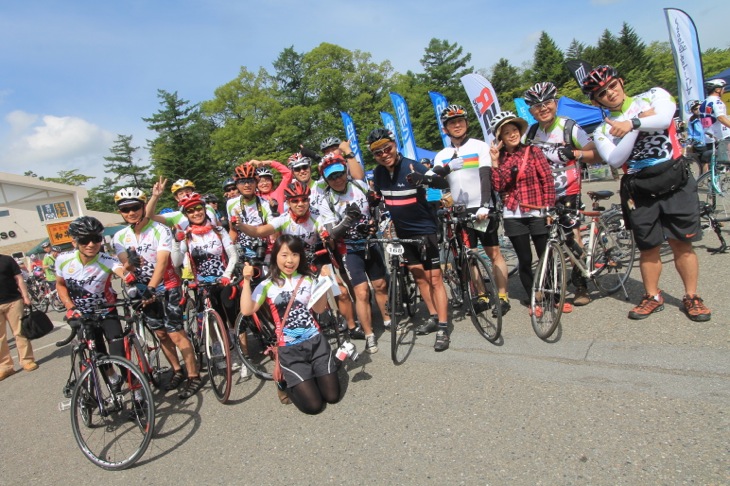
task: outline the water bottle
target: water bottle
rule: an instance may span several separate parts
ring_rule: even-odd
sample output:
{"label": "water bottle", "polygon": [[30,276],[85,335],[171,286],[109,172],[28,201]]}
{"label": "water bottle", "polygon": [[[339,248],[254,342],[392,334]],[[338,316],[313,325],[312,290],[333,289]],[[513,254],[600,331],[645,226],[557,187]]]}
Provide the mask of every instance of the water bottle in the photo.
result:
{"label": "water bottle", "polygon": [[196,318],[198,327],[198,331],[200,331],[202,329],[203,325],[203,319],[204,313],[202,312],[198,312]]}
{"label": "water bottle", "polygon": [[343,343],[337,350],[335,354],[335,358],[340,362],[342,362],[348,357],[354,361],[355,361],[359,358],[359,354],[356,350],[355,345],[348,341]]}
{"label": "water bottle", "polygon": [[223,355],[222,350],[221,342],[217,341],[213,343],[212,350],[212,355],[215,357],[219,357]]}

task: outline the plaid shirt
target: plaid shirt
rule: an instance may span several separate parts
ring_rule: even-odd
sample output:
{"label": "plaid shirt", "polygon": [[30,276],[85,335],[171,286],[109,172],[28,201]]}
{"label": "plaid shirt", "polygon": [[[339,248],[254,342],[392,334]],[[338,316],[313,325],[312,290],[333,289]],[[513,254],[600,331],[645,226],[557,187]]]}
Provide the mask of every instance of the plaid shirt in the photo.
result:
{"label": "plaid shirt", "polygon": [[[515,212],[520,203],[544,207],[554,205],[556,197],[553,175],[547,160],[541,150],[530,146],[521,145],[514,153],[500,152],[499,168],[493,168],[492,181],[494,188],[500,193],[505,207]],[[512,168],[521,166],[526,151],[528,151],[522,172],[517,178],[512,178]]]}

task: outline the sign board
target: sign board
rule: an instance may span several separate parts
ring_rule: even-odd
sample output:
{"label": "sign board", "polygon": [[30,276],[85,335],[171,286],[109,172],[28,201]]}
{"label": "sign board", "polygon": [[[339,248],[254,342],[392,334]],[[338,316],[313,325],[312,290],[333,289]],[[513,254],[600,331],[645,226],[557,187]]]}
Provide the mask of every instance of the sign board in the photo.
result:
{"label": "sign board", "polygon": [[69,220],[68,222],[56,223],[49,224],[46,226],[49,237],[50,243],[53,245],[60,245],[66,243],[70,243],[72,240],[68,233],[68,229],[71,222]]}

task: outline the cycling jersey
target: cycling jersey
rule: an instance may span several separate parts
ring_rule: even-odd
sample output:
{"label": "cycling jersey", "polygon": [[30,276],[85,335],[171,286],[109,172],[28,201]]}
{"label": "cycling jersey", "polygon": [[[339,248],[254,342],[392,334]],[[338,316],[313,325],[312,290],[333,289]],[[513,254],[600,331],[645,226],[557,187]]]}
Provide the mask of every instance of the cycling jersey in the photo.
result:
{"label": "cycling jersey", "polygon": [[234,248],[230,236],[221,227],[213,228],[212,226],[208,232],[201,234],[190,232],[181,244],[181,250],[186,254],[192,256],[193,263],[195,270],[195,276],[200,278],[213,277],[226,277],[230,279],[232,274],[235,261],[232,262],[228,255],[228,250]]}
{"label": "cycling jersey", "polygon": [[295,222],[290,213],[288,212],[273,218],[267,223],[273,226],[276,231],[282,234],[297,236],[304,242],[305,250],[308,254],[313,254],[317,245],[320,241],[319,234],[321,227],[319,223],[312,217],[311,212],[309,218],[302,223]]}
{"label": "cycling jersey", "polygon": [[449,166],[457,158],[463,160],[463,168],[452,170],[446,177],[449,184],[452,199],[457,204],[462,204],[469,208],[477,208],[481,206],[481,187],[479,171],[479,167],[492,167],[488,145],[481,140],[470,138],[457,149],[453,146],[447,147],[438,152],[434,159],[434,166]]}
{"label": "cycling jersey", "polygon": [[361,218],[357,221],[353,221],[345,233],[344,238],[348,252],[363,250],[365,249],[365,241],[361,234],[355,229],[358,224],[368,224],[370,220],[370,216],[369,205],[367,196],[368,188],[367,184],[361,180],[349,180],[343,193],[339,193],[328,186],[323,193],[322,200],[320,207],[320,221],[323,226],[327,224],[337,225],[344,217],[347,206],[352,203],[356,203],[362,214]]}
{"label": "cycling jersey", "polygon": [[[132,228],[128,226],[116,233],[113,238],[114,247],[116,254],[126,253],[131,249],[135,249],[141,258],[142,264],[134,270],[134,274],[138,283],[145,285],[149,283],[153,275],[157,261],[157,251],[167,251],[172,253],[173,238],[170,230],[167,226],[149,219],[147,223],[142,229],[138,238]],[[181,280],[175,271],[172,259],[168,258],[166,267],[163,276],[163,284],[167,290],[181,285]]]}
{"label": "cycling jersey", "polygon": [[295,273],[290,280],[282,275],[284,280],[283,285],[279,286],[268,278],[256,286],[252,294],[252,300],[259,305],[267,304],[276,323],[282,319],[299,279],[304,279],[299,287],[286,320],[283,324],[281,333],[278,337],[278,346],[291,346],[305,341],[319,333],[319,327],[307,306],[311,297],[313,281],[311,277],[305,277]]}
{"label": "cycling jersey", "polygon": [[556,198],[568,195],[576,195],[581,193],[580,164],[573,160],[566,164],[559,159],[558,150],[567,144],[579,149],[590,143],[590,138],[582,128],[575,123],[572,129],[571,141],[565,142],[565,126],[568,118],[558,116],[546,130],[538,125],[532,141],[542,150],[551,168],[555,181]]}
{"label": "cycling jersey", "polygon": [[115,257],[102,252],[98,253],[90,262],[84,265],[80,259],[78,250],[60,254],[56,261],[56,276],[62,278],[65,282],[69,295],[77,309],[82,313],[92,313],[99,304],[111,304],[116,302],[116,294],[112,288],[111,281],[111,274],[116,270],[122,268],[120,261]]}
{"label": "cycling jersey", "polygon": [[[235,199],[237,202],[231,206],[231,211],[229,214],[229,219],[236,218],[237,223],[245,224],[255,226],[266,224],[271,217],[271,211],[268,202],[255,195],[251,200],[247,201],[241,196]],[[269,242],[267,238],[258,238],[247,236],[242,232],[237,230],[236,244],[246,248],[251,248],[262,242],[268,246]]]}
{"label": "cycling jersey", "polygon": [[623,152],[625,146],[621,144],[622,138],[612,136],[609,132],[612,126],[604,122],[595,129],[593,136],[596,147],[603,160],[615,167],[621,165],[625,159],[629,172],[636,172],[644,168],[681,156],[681,147],[677,138],[675,126],[672,122],[672,118],[676,105],[672,96],[665,90],[661,88],[652,88],[651,90],[633,97],[627,96],[619,110],[610,112],[610,119],[616,121],[629,121],[645,111],[654,109],[656,114],[641,120],[643,128],[647,122],[666,127],[652,131],[633,131],[624,136],[626,143],[635,137],[633,145],[627,148],[628,158],[612,156],[613,152]]}
{"label": "cycling jersey", "polygon": [[[169,213],[159,214],[164,220],[164,224],[169,227],[184,231],[189,226],[189,222],[185,214],[181,211],[174,211]],[[220,225],[219,219],[216,215],[215,210],[211,207],[206,205],[206,215],[213,225],[218,226]]]}
{"label": "cycling jersey", "polygon": [[718,140],[722,140],[730,137],[730,129],[721,123],[717,118],[721,116],[727,116],[726,106],[720,97],[715,95],[710,95],[701,103],[699,111],[703,126],[706,130]]}
{"label": "cycling jersey", "polygon": [[424,174],[428,171],[423,165],[413,160],[406,158],[399,154],[399,160],[395,165],[392,175],[384,166],[378,165],[373,172],[373,180],[376,191],[382,195],[386,208],[390,213],[398,236],[402,238],[412,236],[436,234],[437,230],[436,222],[425,198],[425,188],[421,186],[415,186],[406,180],[407,175],[411,172],[410,168],[411,164],[416,172]]}
{"label": "cycling jersey", "polygon": [[45,273],[45,280],[48,282],[55,282],[56,278],[55,271],[55,263],[56,259],[50,252],[44,256],[42,263],[46,268],[44,269]]}

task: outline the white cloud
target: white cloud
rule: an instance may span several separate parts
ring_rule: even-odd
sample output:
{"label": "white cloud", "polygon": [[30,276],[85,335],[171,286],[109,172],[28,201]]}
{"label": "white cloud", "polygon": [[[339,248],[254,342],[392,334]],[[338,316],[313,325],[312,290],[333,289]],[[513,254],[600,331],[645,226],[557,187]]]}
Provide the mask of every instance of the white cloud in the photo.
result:
{"label": "white cloud", "polygon": [[20,174],[28,170],[32,170],[39,175],[54,176],[61,170],[78,169],[78,173],[98,177],[94,182],[98,183],[103,175],[103,157],[109,153],[109,149],[115,139],[113,134],[83,119],[69,116],[37,115],[17,110],[6,115],[5,120],[10,127],[0,148],[0,170]]}

